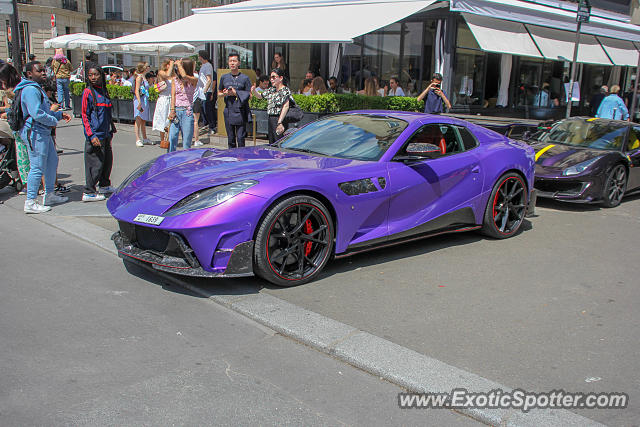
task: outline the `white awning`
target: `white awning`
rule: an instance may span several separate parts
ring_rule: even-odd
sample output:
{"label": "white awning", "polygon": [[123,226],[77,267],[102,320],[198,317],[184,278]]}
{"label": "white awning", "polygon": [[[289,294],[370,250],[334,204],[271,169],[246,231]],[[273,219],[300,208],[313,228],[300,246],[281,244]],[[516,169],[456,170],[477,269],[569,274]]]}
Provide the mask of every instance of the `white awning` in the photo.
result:
{"label": "white awning", "polygon": [[598,39],[609,56],[615,65],[626,66],[637,66],[639,53],[632,41],[614,39],[603,37],[598,37]]}
{"label": "white awning", "polygon": [[307,43],[352,42],[354,38],[396,22],[433,4],[435,0],[296,0],[288,2],[257,0],[251,0],[224,6],[194,10],[194,15],[144,31],[111,40],[108,44],[145,43],[196,42],[210,41],[221,42],[276,42]]}
{"label": "white awning", "polygon": [[[532,37],[545,58],[556,60],[565,60],[572,61],[575,42],[575,33],[531,25],[527,25]],[[612,65],[602,47],[595,37],[584,33],[580,38],[577,61],[585,63]]]}
{"label": "white awning", "polygon": [[490,52],[504,53],[534,57],[543,57],[540,53],[524,25],[521,23],[482,16],[463,13],[463,15],[469,27],[482,50]]}
{"label": "white awning", "polygon": [[[451,0],[450,10],[535,25],[570,31],[576,31],[576,5],[568,2],[556,2],[552,5],[546,5],[529,1],[517,0]],[[581,28],[582,33],[625,40],[640,41],[640,26],[625,22],[623,16],[592,8],[592,14],[589,23],[584,23]]]}

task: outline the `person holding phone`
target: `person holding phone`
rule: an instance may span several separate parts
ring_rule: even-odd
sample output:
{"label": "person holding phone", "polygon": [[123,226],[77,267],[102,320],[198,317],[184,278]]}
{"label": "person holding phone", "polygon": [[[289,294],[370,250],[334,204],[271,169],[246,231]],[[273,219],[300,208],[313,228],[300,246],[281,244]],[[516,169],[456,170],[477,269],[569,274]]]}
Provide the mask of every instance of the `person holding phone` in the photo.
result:
{"label": "person holding phone", "polygon": [[425,108],[424,112],[430,114],[439,114],[443,112],[443,104],[447,109],[451,109],[451,104],[447,97],[445,92],[442,90],[441,85],[443,78],[440,73],[433,73],[431,81],[427,88],[417,97],[418,101],[425,99]]}
{"label": "person holding phone", "polygon": [[194,74],[195,65],[192,59],[185,57],[175,62],[174,67],[174,77],[171,86],[171,97],[169,114],[168,119],[171,123],[169,131],[169,145],[168,152],[176,151],[180,133],[182,133],[182,138],[183,148],[187,149],[191,148],[194,126],[193,101],[195,91],[198,79]]}
{"label": "person holding phone", "polygon": [[228,65],[230,73],[223,75],[220,80],[218,94],[219,97],[224,97],[225,105],[224,116],[229,148],[244,147],[246,135],[246,125],[249,120],[249,114],[250,110],[248,104],[250,97],[252,85],[251,80],[245,75],[239,71],[240,60],[237,53],[231,53],[228,57]]}

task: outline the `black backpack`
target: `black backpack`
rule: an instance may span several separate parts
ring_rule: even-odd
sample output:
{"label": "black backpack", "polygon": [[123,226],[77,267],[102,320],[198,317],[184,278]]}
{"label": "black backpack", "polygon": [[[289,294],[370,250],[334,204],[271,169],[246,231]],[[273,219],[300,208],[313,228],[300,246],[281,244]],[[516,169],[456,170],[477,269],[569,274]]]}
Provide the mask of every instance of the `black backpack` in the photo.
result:
{"label": "black backpack", "polygon": [[[14,97],[11,108],[7,112],[7,120],[11,130],[17,132],[21,130],[24,126],[29,115],[25,115],[22,109],[21,102],[21,97],[24,87],[14,92]],[[40,93],[42,100],[44,100],[44,96],[41,90]]]}

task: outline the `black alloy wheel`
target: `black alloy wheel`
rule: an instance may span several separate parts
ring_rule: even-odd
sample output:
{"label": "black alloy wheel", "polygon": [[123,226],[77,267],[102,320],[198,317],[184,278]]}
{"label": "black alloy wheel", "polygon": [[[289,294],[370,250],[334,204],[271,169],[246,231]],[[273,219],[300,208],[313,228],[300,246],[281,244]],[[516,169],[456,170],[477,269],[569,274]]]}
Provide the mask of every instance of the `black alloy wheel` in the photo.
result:
{"label": "black alloy wheel", "polygon": [[621,202],[626,190],[627,180],[627,174],[625,166],[621,164],[616,164],[610,172],[605,183],[602,206],[609,208],[618,206]]}
{"label": "black alloy wheel", "polygon": [[522,224],[527,210],[527,188],[521,176],[515,173],[507,173],[500,178],[496,183],[487,204],[485,211],[483,226],[481,231],[488,236],[501,239],[511,237],[518,231]]}
{"label": "black alloy wheel", "polygon": [[332,254],[334,237],[333,225],[330,213],[320,201],[308,196],[293,196],[282,201],[272,208],[265,216],[258,229],[254,251],[255,273],[266,280],[279,286],[294,286],[313,280],[320,272],[326,264]]}

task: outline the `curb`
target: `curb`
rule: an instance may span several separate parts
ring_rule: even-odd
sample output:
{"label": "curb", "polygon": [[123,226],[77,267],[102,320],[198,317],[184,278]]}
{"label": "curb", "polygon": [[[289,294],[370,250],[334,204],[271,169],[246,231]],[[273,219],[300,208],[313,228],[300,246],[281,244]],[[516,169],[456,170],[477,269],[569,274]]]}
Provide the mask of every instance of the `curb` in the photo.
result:
{"label": "curb", "polygon": [[[487,392],[496,389],[512,392],[510,388],[419,353],[350,326],[305,309],[268,294],[259,293],[250,295],[212,295],[204,290],[188,283],[178,276],[159,271],[142,262],[133,262],[173,283],[245,316],[281,334],[404,388],[410,392],[424,393],[431,392],[450,392],[454,389],[464,388],[474,392]],[[535,426],[603,426],[600,423],[564,409],[535,409],[525,413],[519,410],[495,409],[459,409],[453,410],[489,425],[516,427]],[[101,227],[75,218],[43,214],[32,217],[64,232],[94,245],[116,256],[117,252],[110,238],[111,232]]]}

